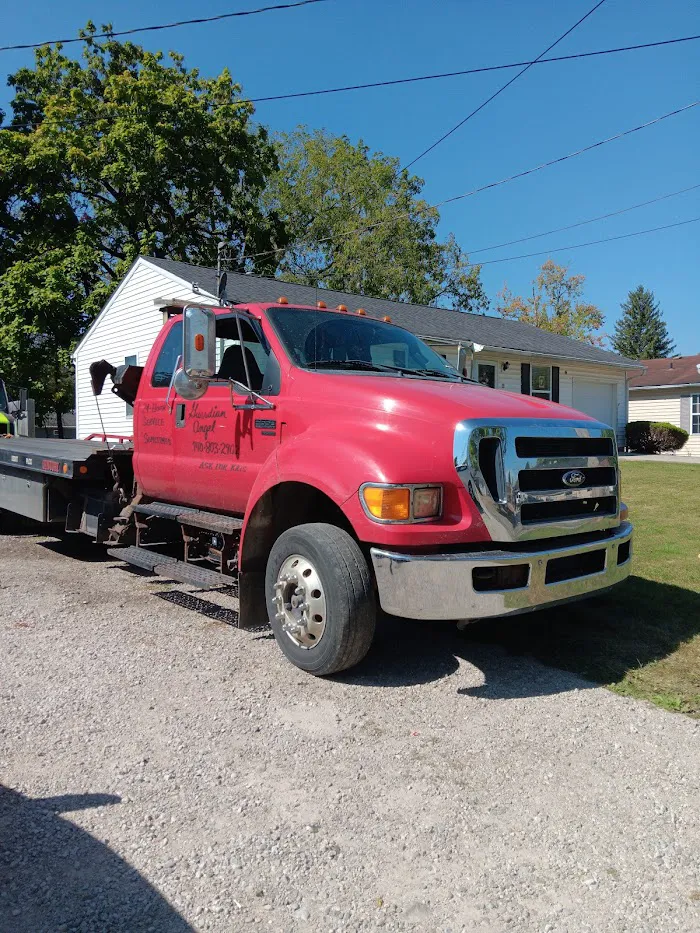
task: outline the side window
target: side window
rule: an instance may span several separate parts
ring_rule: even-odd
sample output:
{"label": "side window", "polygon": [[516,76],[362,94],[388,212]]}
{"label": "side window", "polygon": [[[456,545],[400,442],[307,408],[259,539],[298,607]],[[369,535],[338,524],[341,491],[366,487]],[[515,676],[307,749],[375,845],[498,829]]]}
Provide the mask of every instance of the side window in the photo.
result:
{"label": "side window", "polygon": [[[132,365],[137,367],[138,363],[138,355],[130,355],[125,357],[125,365],[128,366]],[[133,406],[127,403],[126,406],[126,416],[130,418],[133,414]]]}
{"label": "side window", "polygon": [[152,375],[151,386],[161,388],[168,388],[178,359],[182,352],[182,321],[180,320],[173,325],[160,351]]}
{"label": "side window", "polygon": [[217,340],[218,378],[231,379],[247,385],[246,370],[250,377],[250,388],[256,391],[261,391],[270,351],[268,344],[262,342],[261,338],[248,319],[240,318],[243,341],[243,353],[241,349],[237,320],[235,317],[217,320]]}

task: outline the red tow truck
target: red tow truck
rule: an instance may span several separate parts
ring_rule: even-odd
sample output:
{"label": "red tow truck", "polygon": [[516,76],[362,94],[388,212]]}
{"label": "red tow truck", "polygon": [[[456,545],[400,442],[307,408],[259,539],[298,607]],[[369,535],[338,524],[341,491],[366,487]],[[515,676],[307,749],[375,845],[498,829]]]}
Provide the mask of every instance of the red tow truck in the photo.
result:
{"label": "red tow truck", "polygon": [[622,582],[630,573],[632,529],[621,501],[616,442],[612,428],[559,404],[480,386],[463,376],[413,334],[357,309],[291,306],[281,297],[277,303],[211,307],[188,305],[167,320],[144,367],[113,367],[103,360],[90,367],[96,396],[110,376],[114,393],[133,406],[133,439],[102,437],[79,441],[37,440],[16,437],[0,440],[0,507],[106,543],[110,554],[142,569],[203,588],[219,587],[238,596],[240,627],[258,626],[268,619],[280,648],[295,665],[315,675],[327,675],[359,663],[371,645],[378,610],[410,619],[469,620],[510,615],[589,596]]}

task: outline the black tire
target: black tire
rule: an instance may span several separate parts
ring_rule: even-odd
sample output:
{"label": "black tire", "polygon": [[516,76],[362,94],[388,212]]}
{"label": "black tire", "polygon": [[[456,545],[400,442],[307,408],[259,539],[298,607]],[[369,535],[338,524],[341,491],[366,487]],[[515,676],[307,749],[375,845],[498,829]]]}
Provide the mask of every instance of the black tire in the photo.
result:
{"label": "black tire", "polygon": [[[371,576],[365,559],[356,541],[344,530],[325,523],[309,523],[291,528],[280,536],[272,547],[267,563],[265,587],[270,623],[277,643],[289,660],[299,668],[316,676],[328,675],[354,666],[365,656],[373,641],[377,611]],[[292,555],[301,555],[314,564],[324,587],[327,613],[323,634],[318,643],[310,648],[301,647],[283,630],[281,621],[276,618],[275,586],[282,564]]]}

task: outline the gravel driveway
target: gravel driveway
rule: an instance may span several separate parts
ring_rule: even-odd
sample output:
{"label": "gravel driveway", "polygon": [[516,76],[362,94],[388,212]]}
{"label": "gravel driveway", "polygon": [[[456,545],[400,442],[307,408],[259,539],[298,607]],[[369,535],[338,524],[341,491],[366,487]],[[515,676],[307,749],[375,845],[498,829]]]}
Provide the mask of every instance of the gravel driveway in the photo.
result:
{"label": "gravel driveway", "polygon": [[467,630],[387,621],[369,658],[359,669],[330,680],[314,680],[286,662],[267,633],[250,634],[230,628],[213,595],[185,596],[185,589],[134,574],[94,549],[72,553],[48,539],[6,535],[0,538],[0,925],[2,933],[57,931],[348,931],[373,930],[661,933],[700,930],[700,723],[616,696],[570,675],[503,652],[497,641],[497,626]]}

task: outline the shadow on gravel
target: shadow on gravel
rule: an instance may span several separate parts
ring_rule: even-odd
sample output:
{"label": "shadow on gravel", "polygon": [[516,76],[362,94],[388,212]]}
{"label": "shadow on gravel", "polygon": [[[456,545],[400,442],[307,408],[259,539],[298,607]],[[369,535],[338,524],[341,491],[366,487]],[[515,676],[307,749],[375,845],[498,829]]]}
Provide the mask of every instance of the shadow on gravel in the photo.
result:
{"label": "shadow on gravel", "polygon": [[457,670],[461,661],[471,664],[483,674],[484,684],[475,687],[457,689],[458,694],[491,699],[499,699],[548,695],[594,685],[568,673],[517,660],[516,655],[528,653],[510,651],[502,638],[504,622],[475,623],[461,632],[454,623],[420,622],[384,616],[380,619],[374,644],[367,658],[358,667],[333,677],[343,683],[369,686],[392,687],[418,685],[443,679]]}
{"label": "shadow on gravel", "polygon": [[[77,534],[64,534],[59,538],[38,542],[42,547],[54,554],[84,563],[102,563],[115,560],[108,555],[105,546],[95,543],[85,535]],[[43,532],[50,535],[52,532]]]}
{"label": "shadow on gravel", "polygon": [[457,670],[461,659],[481,670],[485,682],[481,686],[458,689],[458,694],[493,699],[540,696],[620,681],[627,675],[657,661],[671,668],[678,648],[700,633],[700,594],[690,590],[633,576],[625,585],[605,596],[510,618],[486,620],[469,625],[461,632],[451,623],[409,621],[385,616],[379,623],[375,644],[364,662],[356,668],[335,677],[343,682],[386,687],[420,684],[442,679]]}
{"label": "shadow on gravel", "polygon": [[61,812],[118,804],[120,797],[106,794],[80,794],[33,800],[0,784],[0,874],[2,878],[0,897],[0,930],[15,933],[33,933],[40,930],[101,930],[122,933],[153,929],[177,933],[194,930],[175,909],[141,875],[110,848],[60,816]]}

